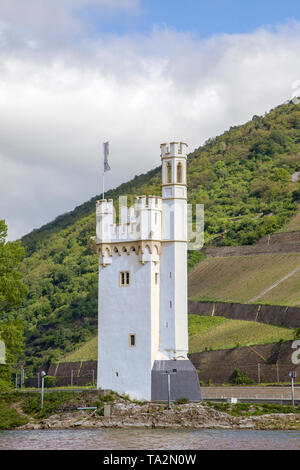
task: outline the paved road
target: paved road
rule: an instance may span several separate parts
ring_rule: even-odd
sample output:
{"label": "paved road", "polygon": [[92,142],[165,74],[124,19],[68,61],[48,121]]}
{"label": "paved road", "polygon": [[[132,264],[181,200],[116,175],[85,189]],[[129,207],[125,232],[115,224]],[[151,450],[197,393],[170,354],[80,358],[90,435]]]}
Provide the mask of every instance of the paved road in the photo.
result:
{"label": "paved road", "polygon": [[[291,386],[241,386],[237,387],[223,386],[212,386],[208,387],[202,386],[201,389],[203,399],[214,399],[229,398],[233,397],[243,399],[253,398],[256,399],[286,399],[291,400]],[[295,386],[295,399],[300,400],[300,386]]]}

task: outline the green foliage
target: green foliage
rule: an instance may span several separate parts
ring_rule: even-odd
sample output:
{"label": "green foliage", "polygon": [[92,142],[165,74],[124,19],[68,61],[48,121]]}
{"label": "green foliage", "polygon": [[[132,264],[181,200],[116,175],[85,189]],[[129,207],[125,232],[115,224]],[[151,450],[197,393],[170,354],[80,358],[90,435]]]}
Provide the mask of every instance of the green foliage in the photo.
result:
{"label": "green foliage", "polygon": [[111,402],[113,402],[115,399],[115,397],[113,393],[109,393],[107,394],[102,397],[102,401],[106,403]]}
{"label": "green foliage", "polygon": [[176,399],[175,404],[186,404],[190,403],[190,400],[186,398],[182,398],[177,400]]}
{"label": "green foliage", "polygon": [[10,389],[12,386],[11,378],[14,366],[16,366],[18,361],[23,354],[24,346],[23,326],[21,322],[16,320],[17,321],[4,322],[0,323],[0,339],[4,342],[5,346],[5,356],[6,364],[0,364],[0,391],[4,391]]}
{"label": "green foliage", "polygon": [[[188,203],[205,205],[205,242],[220,245],[254,244],[261,237],[278,229],[295,213],[300,196],[297,184],[291,182],[291,175],[300,168],[299,107],[290,102],[274,109],[264,117],[254,116],[251,121],[241,126],[233,127],[222,135],[208,141],[188,156]],[[22,261],[21,268],[29,294],[22,307],[5,313],[5,319],[24,319],[26,343],[27,370],[32,372],[45,363],[56,361],[94,336],[97,331],[97,279],[98,261],[89,238],[95,234],[95,202],[102,196],[97,196],[21,239],[29,255]],[[133,204],[135,194],[161,194],[161,168],[157,167],[145,174],[137,176],[106,194],[107,198],[113,198],[117,211],[119,195],[128,195],[128,203]],[[198,252],[190,252],[188,260],[189,270],[202,259]],[[20,283],[20,294],[2,301],[10,310],[14,300],[19,302],[23,289]],[[22,250],[18,243],[15,249]]]}
{"label": "green foliage", "polygon": [[[63,411],[62,406],[63,404],[67,403],[68,407],[70,406],[70,402],[75,396],[75,392],[58,392],[49,392],[45,393],[44,398],[44,406],[41,410],[41,394],[33,394],[25,399],[22,405],[22,408],[25,413],[32,416],[36,418],[45,418],[58,411]],[[72,408],[74,408],[76,404],[72,404]]]}
{"label": "green foliage", "polygon": [[8,392],[12,390],[12,385],[9,379],[10,379],[11,374],[9,373],[7,373],[7,368],[5,368],[2,366],[0,366],[0,392]]}
{"label": "green foliage", "polygon": [[300,337],[300,327],[299,327],[295,329],[294,332],[294,339],[299,339]]}
{"label": "green foliage", "polygon": [[7,227],[4,220],[0,220],[0,314],[20,305],[27,293],[27,288],[22,281],[23,275],[16,269],[25,255],[25,249],[22,247],[20,242],[6,242],[7,232]]}
{"label": "green foliage", "polygon": [[238,368],[236,369],[235,369],[230,380],[232,384],[238,385],[249,384],[253,384],[254,382],[255,381],[250,378],[243,372]]}
{"label": "green foliage", "polygon": [[194,250],[189,250],[188,253],[188,271],[189,271],[197,264],[204,259],[205,259],[205,255],[202,252]]}
{"label": "green foliage", "polygon": [[52,388],[56,386],[56,377],[50,376],[47,375],[44,379],[44,386],[47,388]]}
{"label": "green foliage", "polygon": [[14,408],[8,406],[4,403],[0,403],[0,430],[10,429],[27,424],[29,420],[29,419],[24,416],[20,415]]}
{"label": "green foliage", "polygon": [[201,334],[223,323],[224,322],[229,321],[224,317],[218,317],[206,316],[194,315],[190,314],[189,316],[188,314],[188,327],[189,337],[190,337]]}
{"label": "green foliage", "polygon": [[233,404],[223,403],[216,403],[206,402],[206,405],[213,408],[218,411],[226,413],[236,417],[241,416],[259,416],[267,414],[276,413],[281,413],[285,414],[290,413],[300,413],[300,406],[294,407],[289,405],[285,405],[265,403],[260,404],[242,403]]}

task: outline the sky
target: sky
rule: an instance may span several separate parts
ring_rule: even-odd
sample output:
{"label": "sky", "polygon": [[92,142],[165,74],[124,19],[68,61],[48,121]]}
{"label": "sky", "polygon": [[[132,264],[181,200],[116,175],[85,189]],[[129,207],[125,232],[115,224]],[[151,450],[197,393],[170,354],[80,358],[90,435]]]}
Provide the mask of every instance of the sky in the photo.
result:
{"label": "sky", "polygon": [[106,188],[112,188],[160,164],[160,143],[180,138],[189,144],[189,152],[199,147],[209,138],[220,134],[232,126],[241,124],[300,94],[300,10],[298,1],[240,0],[50,0],[0,0],[0,219],[6,219],[10,241],[16,239],[102,192],[103,141],[110,141],[110,172],[106,173]]}

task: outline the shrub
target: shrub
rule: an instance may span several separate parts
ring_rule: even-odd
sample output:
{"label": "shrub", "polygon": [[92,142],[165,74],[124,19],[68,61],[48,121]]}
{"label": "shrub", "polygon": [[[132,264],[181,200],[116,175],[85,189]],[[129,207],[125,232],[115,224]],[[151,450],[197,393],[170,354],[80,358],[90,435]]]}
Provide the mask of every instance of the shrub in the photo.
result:
{"label": "shrub", "polygon": [[294,339],[299,339],[300,337],[300,327],[299,327],[295,329],[294,332]]}
{"label": "shrub", "polygon": [[186,404],[190,402],[189,399],[185,398],[181,398],[177,400],[176,399],[175,404]]}
{"label": "shrub", "polygon": [[[41,411],[41,398],[40,394],[33,394],[25,399],[22,406],[24,413],[31,415],[37,418],[45,418],[58,411],[62,411],[67,401],[67,407],[70,407],[70,401],[74,400],[75,396],[74,392],[47,392],[44,396],[44,407]],[[75,403],[73,403],[71,408],[75,408]]]}
{"label": "shrub", "polygon": [[10,429],[16,427],[24,425],[28,423],[29,419],[24,416],[21,415],[13,408],[8,407],[6,404],[1,404],[0,407],[0,430]]}
{"label": "shrub", "polygon": [[254,382],[254,380],[250,378],[243,372],[239,369],[235,369],[231,377],[230,382],[233,384],[239,385],[244,384],[253,384]]}
{"label": "shrub", "polygon": [[50,376],[46,376],[44,380],[44,384],[46,388],[52,388],[56,386],[56,377]]}

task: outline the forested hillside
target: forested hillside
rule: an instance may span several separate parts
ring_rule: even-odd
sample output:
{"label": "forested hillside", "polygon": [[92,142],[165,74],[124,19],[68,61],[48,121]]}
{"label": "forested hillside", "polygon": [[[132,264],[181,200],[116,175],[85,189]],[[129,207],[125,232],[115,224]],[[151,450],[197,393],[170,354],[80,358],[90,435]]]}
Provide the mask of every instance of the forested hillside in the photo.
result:
{"label": "forested hillside", "polygon": [[[291,175],[300,168],[300,106],[290,103],[279,106],[263,117],[255,116],[249,123],[234,127],[219,137],[213,138],[188,156],[188,198],[190,203],[205,203],[205,242],[221,245],[253,244],[263,235],[279,229],[295,213],[300,197],[298,183],[291,183]],[[29,295],[23,306],[9,315],[24,319],[27,346],[27,365],[37,366],[46,360],[54,360],[85,341],[96,333],[97,319],[97,257],[91,250],[90,239],[95,233],[95,197],[68,214],[62,215],[49,224],[27,235],[22,240],[28,251],[28,255],[21,265],[29,290]],[[129,203],[133,202],[134,196],[138,194],[160,194],[160,168],[156,168],[108,192],[106,196],[117,201],[118,195],[128,195]],[[196,262],[198,258],[193,252],[190,257],[190,264]]]}

